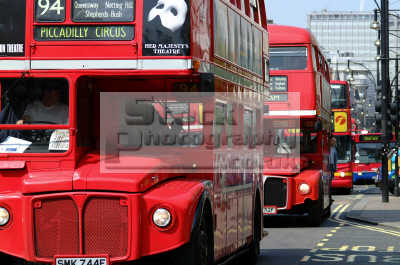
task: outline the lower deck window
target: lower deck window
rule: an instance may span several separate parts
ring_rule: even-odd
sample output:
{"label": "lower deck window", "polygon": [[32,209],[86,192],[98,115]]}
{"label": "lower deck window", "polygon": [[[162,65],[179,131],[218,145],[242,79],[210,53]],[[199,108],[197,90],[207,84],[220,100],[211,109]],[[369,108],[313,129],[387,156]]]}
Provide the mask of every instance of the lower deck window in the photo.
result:
{"label": "lower deck window", "polygon": [[[69,131],[66,129],[58,129],[46,128],[46,126],[53,125],[67,125],[69,122],[69,94],[68,83],[65,79],[57,78],[26,78],[22,79],[10,78],[0,79],[1,93],[1,101],[0,126],[6,124],[15,124],[17,129],[0,129],[0,153],[35,153],[58,152],[66,152],[69,148]],[[40,125],[45,128],[28,130],[24,129],[18,130],[18,126],[29,125]]]}

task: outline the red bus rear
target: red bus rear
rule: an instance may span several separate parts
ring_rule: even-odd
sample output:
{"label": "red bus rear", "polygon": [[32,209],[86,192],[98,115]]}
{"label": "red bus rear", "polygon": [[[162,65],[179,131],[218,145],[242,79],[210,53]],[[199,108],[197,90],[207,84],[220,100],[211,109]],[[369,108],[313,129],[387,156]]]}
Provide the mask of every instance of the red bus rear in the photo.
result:
{"label": "red bus rear", "polygon": [[275,25],[269,25],[270,42],[271,92],[265,103],[264,122],[265,137],[266,141],[264,151],[264,216],[283,215],[306,215],[310,224],[319,225],[324,214],[329,213],[331,204],[330,193],[330,178],[327,164],[329,155],[328,138],[330,130],[330,101],[329,70],[328,65],[320,50],[314,37],[307,30],[294,27]]}
{"label": "red bus rear", "polygon": [[336,147],[338,155],[337,170],[334,174],[334,178],[332,181],[332,188],[344,188],[349,194],[353,187],[352,161],[353,159],[352,123],[349,84],[345,81],[331,80],[331,106],[333,117],[333,135],[336,139]]}

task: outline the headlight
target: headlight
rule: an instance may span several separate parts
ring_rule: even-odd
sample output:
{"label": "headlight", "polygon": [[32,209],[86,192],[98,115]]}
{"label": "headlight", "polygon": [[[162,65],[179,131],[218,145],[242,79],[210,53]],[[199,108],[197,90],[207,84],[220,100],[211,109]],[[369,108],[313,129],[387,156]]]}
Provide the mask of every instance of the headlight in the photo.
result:
{"label": "headlight", "polygon": [[358,172],[358,175],[361,176],[362,176],[362,172]]}
{"label": "headlight", "polygon": [[158,208],[153,214],[153,221],[155,225],[161,228],[164,228],[168,226],[171,222],[171,214],[167,209],[163,208]]}
{"label": "headlight", "polygon": [[309,194],[310,192],[310,186],[308,184],[304,183],[300,185],[299,188],[298,187],[300,193],[304,195]]}
{"label": "headlight", "polygon": [[7,209],[6,208],[0,207],[0,226],[2,226],[6,225],[9,221],[10,219],[10,215]]}
{"label": "headlight", "polygon": [[345,176],[345,172],[340,172],[340,176],[343,177]]}

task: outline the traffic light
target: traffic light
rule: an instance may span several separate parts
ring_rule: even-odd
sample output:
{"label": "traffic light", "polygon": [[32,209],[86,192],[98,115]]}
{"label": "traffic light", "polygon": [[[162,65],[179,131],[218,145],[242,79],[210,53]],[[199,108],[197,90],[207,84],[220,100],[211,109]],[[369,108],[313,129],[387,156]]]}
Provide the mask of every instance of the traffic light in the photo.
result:
{"label": "traffic light", "polygon": [[[392,127],[391,127],[394,132],[396,127],[397,126],[399,125],[398,115],[399,107],[397,102],[392,102],[390,105],[390,120]],[[392,131],[390,131],[390,141],[392,141],[393,140]],[[387,133],[389,134],[389,132]],[[389,137],[389,135],[387,136]]]}
{"label": "traffic light", "polygon": [[392,134],[395,128],[395,125],[398,124],[397,117],[398,104],[396,102],[392,102],[388,107],[388,115],[387,122],[388,124],[387,135],[386,135],[389,141],[392,141],[393,139],[393,134]]}
{"label": "traffic light", "polygon": [[392,102],[390,105],[390,121],[392,126],[395,126],[396,123],[398,123],[397,118],[398,104],[396,102]]}

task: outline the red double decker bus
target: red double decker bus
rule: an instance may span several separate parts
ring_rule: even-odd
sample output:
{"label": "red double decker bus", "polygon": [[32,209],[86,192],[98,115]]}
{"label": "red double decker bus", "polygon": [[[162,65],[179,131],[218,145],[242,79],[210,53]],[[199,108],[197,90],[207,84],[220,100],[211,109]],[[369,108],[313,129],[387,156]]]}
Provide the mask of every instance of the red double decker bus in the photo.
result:
{"label": "red double decker bus", "polygon": [[349,84],[345,81],[331,80],[331,106],[333,118],[333,135],[336,139],[336,147],[338,155],[337,170],[334,174],[334,178],[332,181],[332,188],[342,188],[348,193],[350,193],[353,187],[353,173],[352,175],[353,149],[352,129],[351,110]]}
{"label": "red double decker bus", "polygon": [[382,163],[380,155],[380,151],[383,146],[383,140],[382,133],[370,133],[366,131],[353,135],[355,147],[355,155],[353,167],[353,182],[356,183],[366,182],[369,183],[373,183],[375,178],[377,178],[377,170],[381,167]]}
{"label": "red double decker bus", "polygon": [[332,201],[330,194],[330,179],[328,167],[329,148],[328,141],[330,130],[330,99],[329,70],[327,62],[321,52],[315,39],[309,31],[300,28],[276,25],[269,25],[270,47],[271,92],[265,103],[264,124],[266,141],[264,151],[264,216],[286,215],[291,216],[307,216],[308,222],[312,225],[319,225],[324,215],[329,214]]}
{"label": "red double decker bus", "polygon": [[253,140],[262,134],[264,93],[268,88],[268,37],[264,1],[190,0],[165,1],[149,0],[14,0],[0,3],[0,87],[1,95],[0,135],[0,259],[14,264],[39,263],[72,264],[78,260],[87,264],[104,264],[121,263],[153,257],[170,258],[176,264],[211,264],[245,252],[250,263],[254,263],[259,252],[263,223],[262,146]]}

